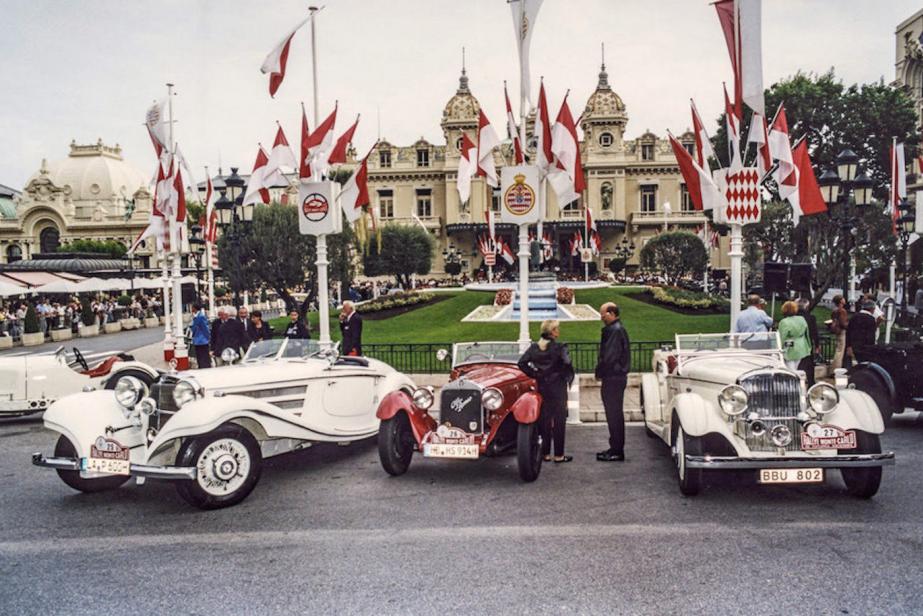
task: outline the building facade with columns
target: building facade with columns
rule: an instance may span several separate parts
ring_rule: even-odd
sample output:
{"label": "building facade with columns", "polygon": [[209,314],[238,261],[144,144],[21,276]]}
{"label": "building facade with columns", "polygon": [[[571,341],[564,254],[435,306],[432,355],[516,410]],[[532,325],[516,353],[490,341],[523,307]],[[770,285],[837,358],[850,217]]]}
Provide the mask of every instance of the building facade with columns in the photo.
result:
{"label": "building facade with columns", "polygon": [[[71,142],[68,157],[50,163],[44,159],[39,169],[28,181],[22,190],[0,204],[0,263],[10,263],[29,258],[36,253],[53,253],[61,245],[77,239],[102,240],[116,240],[128,246],[147,225],[152,207],[152,196],[148,186],[149,178],[123,158],[119,145],[110,148],[100,140],[96,144],[82,145]],[[137,252],[136,266],[147,268],[153,246],[142,246]]]}
{"label": "building facade with columns", "polygon": [[[549,188],[544,232],[551,235],[555,259],[562,271],[584,272],[579,259],[570,255],[570,241],[576,231],[583,229],[583,203],[589,206],[600,230],[602,249],[596,261],[599,270],[606,270],[623,238],[637,247],[628,264],[630,269],[637,266],[641,247],[663,229],[696,231],[707,219],[693,208],[667,137],[646,131],[636,139],[627,139],[625,133],[629,118],[627,106],[610,85],[604,64],[600,71],[596,89],[586,102],[579,121],[583,134],[581,152],[586,178],[586,189],[577,201],[560,205]],[[438,240],[433,275],[445,273],[445,255],[458,260],[468,274],[482,266],[483,258],[477,251],[477,236],[486,232],[486,208],[500,212],[500,191],[488,187],[483,178],[473,178],[469,202],[461,203],[455,187],[463,132],[476,144],[480,104],[468,85],[468,78],[463,68],[457,90],[445,106],[441,122],[445,144],[433,144],[422,138],[408,146],[397,146],[382,139],[369,157],[369,195],[381,223],[422,224]],[[711,249],[712,267],[722,269],[729,267],[724,238],[718,248]],[[507,140],[494,155],[497,166],[512,164],[512,146]],[[498,232],[515,251],[518,233],[511,225],[499,225]],[[693,134],[688,131],[678,138],[688,149],[693,147]],[[534,124],[534,111],[526,123],[530,135]],[[534,140],[530,136],[529,153],[534,153]]]}

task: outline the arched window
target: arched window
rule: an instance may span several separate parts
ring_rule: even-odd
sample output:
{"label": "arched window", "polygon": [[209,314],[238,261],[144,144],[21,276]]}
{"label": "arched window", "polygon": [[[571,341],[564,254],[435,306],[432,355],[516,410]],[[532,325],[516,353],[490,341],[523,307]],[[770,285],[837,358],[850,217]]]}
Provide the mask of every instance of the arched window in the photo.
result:
{"label": "arched window", "polygon": [[7,263],[13,263],[22,260],[22,248],[18,245],[14,244],[7,247],[6,253],[7,259]]}
{"label": "arched window", "polygon": [[54,227],[47,227],[40,232],[40,249],[42,253],[55,253],[60,243],[60,235],[58,229]]}
{"label": "arched window", "polygon": [[600,188],[601,208],[604,211],[612,209],[612,203],[613,189],[612,184],[608,182],[604,182]]}

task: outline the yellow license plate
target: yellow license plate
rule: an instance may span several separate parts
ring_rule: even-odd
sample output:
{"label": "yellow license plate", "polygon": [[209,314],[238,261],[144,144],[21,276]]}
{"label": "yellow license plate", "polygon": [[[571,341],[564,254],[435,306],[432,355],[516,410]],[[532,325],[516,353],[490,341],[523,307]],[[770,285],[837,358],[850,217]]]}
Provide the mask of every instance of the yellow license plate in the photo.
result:
{"label": "yellow license plate", "polygon": [[424,443],[423,453],[425,457],[457,458],[460,459],[477,459],[479,456],[479,449],[477,444],[452,444]]}
{"label": "yellow license plate", "polygon": [[760,469],[758,482],[764,484],[788,484],[811,483],[820,483],[824,481],[824,471],[820,468],[789,468],[785,469]]}

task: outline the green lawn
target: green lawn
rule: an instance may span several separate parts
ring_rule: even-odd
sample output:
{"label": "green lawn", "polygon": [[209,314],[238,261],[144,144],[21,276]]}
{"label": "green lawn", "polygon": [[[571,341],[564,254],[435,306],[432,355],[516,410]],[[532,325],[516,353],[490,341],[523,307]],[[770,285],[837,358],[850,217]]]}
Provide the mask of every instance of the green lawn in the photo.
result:
{"label": "green lawn", "polygon": [[[497,323],[461,322],[462,318],[479,305],[492,303],[494,294],[475,292],[452,293],[451,298],[398,316],[378,321],[365,320],[362,341],[367,344],[411,342],[420,343],[490,340],[516,340],[518,336],[518,323],[512,322]],[[624,325],[633,341],[661,341],[672,340],[675,333],[699,333],[727,331],[729,319],[727,315],[688,316],[629,298],[624,294],[638,289],[621,287],[617,288],[577,291],[576,301],[598,307],[606,301],[614,301],[621,306]],[[601,322],[562,322],[562,340],[569,341],[598,341]],[[340,339],[336,315],[331,314],[331,335],[334,340]],[[284,329],[287,318],[272,320],[273,331],[280,332]],[[530,332],[533,339],[538,338],[540,323],[530,323]],[[317,314],[310,314],[313,333],[317,332]]]}

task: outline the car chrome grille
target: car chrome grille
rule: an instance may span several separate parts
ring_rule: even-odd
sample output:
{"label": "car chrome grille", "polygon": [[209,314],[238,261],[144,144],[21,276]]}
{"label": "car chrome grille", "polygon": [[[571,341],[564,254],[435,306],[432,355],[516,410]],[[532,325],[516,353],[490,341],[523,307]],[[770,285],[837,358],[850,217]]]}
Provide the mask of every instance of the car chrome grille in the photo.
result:
{"label": "car chrome grille", "polygon": [[745,440],[750,451],[776,451],[780,449],[772,443],[770,436],[773,427],[780,424],[787,425],[792,435],[792,441],[783,449],[787,451],[800,451],[802,424],[795,418],[802,411],[801,404],[802,391],[800,378],[796,375],[784,372],[766,371],[746,376],[740,380],[740,386],[748,393],[748,413],[757,412],[766,430],[764,434],[756,436],[751,433],[749,422],[741,420],[736,422],[735,432]]}
{"label": "car chrome grille", "polygon": [[171,377],[165,375],[151,386],[150,395],[155,401],[157,406],[158,411],[155,415],[151,417],[150,425],[159,431],[171,415],[178,411],[173,396],[173,392],[178,381],[175,377]]}
{"label": "car chrome grille", "polygon": [[450,384],[442,389],[440,403],[440,420],[443,424],[447,423],[468,433],[481,433],[484,425],[481,403],[481,390],[478,386],[469,384]]}

